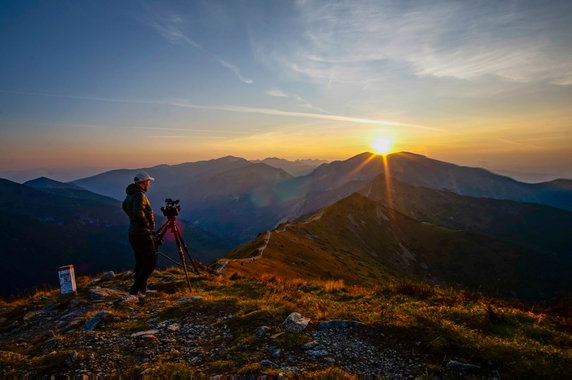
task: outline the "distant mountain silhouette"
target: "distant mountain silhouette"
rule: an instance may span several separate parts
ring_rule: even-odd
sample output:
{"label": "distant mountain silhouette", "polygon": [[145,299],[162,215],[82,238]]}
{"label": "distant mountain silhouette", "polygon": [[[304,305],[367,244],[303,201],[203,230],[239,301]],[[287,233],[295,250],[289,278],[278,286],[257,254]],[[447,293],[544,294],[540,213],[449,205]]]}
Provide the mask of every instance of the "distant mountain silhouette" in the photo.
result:
{"label": "distant mountain silhouette", "polygon": [[310,159],[290,161],[288,160],[275,157],[270,157],[263,160],[251,160],[251,162],[256,163],[263,163],[273,167],[282,169],[293,176],[300,176],[308,174],[316,168],[321,165],[328,162],[324,160]]}
{"label": "distant mountain silhouette", "polygon": [[390,279],[410,279],[427,281],[443,285],[459,286],[509,298],[517,297],[531,301],[554,301],[572,289],[572,266],[557,257],[486,236],[416,220],[386,207],[383,203],[365,197],[356,193],[296,222],[288,222],[269,232],[260,234],[256,239],[230,252],[225,258],[227,271],[234,271],[249,276],[259,276],[264,273],[290,278],[319,279],[343,279],[349,284],[371,285]]}
{"label": "distant mountain silhouette", "polygon": [[[57,285],[57,268],[62,265],[73,264],[78,275],[95,274],[102,271],[131,269],[133,265],[133,258],[127,237],[128,218],[121,209],[121,202],[111,198],[90,192],[72,184],[67,184],[45,178],[41,178],[27,182],[25,186],[0,178],[0,240],[2,244],[0,259],[3,264],[0,268],[0,296],[4,297],[45,284]],[[203,261],[208,262],[229,250],[233,245],[226,245],[196,226],[186,225],[181,221],[181,228],[190,247],[192,255]],[[174,243],[166,242],[163,251],[176,258]],[[164,218],[160,214],[156,217],[159,224]]]}
{"label": "distant mountain silhouette", "polygon": [[[394,178],[408,184],[441,190],[447,190],[463,195],[539,203],[567,209],[572,205],[572,193],[568,179],[538,184],[527,184],[477,168],[463,167],[406,152],[392,154],[385,157],[366,152],[342,161],[336,161],[321,165],[305,176],[293,177],[284,171],[263,163],[254,164],[242,158],[229,156],[218,159],[177,165],[162,165],[144,169],[157,179],[152,185],[148,194],[156,213],[166,197],[181,199],[182,211],[180,217],[192,225],[197,226],[226,246],[231,246],[248,241],[261,231],[273,228],[278,224],[318,210],[360,190],[376,177],[386,171]],[[120,200],[124,198],[124,189],[138,170],[116,170],[73,182],[91,191],[114,197]],[[221,251],[206,254],[212,258]],[[279,162],[279,159],[267,159],[266,162]]]}
{"label": "distant mountain silhouette", "polygon": [[[275,222],[276,210],[263,207],[272,201],[267,195],[272,193],[272,189],[276,184],[294,178],[283,170],[261,163],[254,164],[242,158],[229,156],[220,159],[177,165],[162,165],[145,169],[152,176],[156,178],[147,194],[156,213],[166,198],[179,199],[182,208],[180,218],[203,229],[217,238],[224,244],[237,244],[252,238],[261,230],[271,227]],[[138,170],[119,170],[108,172],[92,177],[76,181],[73,183],[95,192],[112,196],[118,199],[124,199],[125,195],[124,191]]]}
{"label": "distant mountain silhouette", "polygon": [[[0,268],[0,295],[5,296],[46,283],[57,284],[57,267],[69,264],[75,265],[77,273],[91,274],[112,268],[125,269],[131,266],[131,254],[126,237],[126,220],[117,201],[95,194],[80,197],[76,196],[68,197],[70,190],[85,195],[86,191],[62,187],[63,195],[58,195],[53,187],[46,191],[0,179],[0,223],[3,227],[0,231],[0,238],[3,248],[0,253],[3,264]],[[39,180],[35,184],[44,182]]]}

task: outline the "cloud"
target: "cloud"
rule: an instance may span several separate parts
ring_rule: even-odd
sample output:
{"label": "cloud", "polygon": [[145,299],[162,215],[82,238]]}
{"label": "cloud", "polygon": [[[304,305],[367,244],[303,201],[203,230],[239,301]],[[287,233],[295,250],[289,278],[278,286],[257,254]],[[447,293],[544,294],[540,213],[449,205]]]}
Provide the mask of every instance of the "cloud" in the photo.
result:
{"label": "cloud", "polygon": [[472,2],[437,1],[433,2],[361,1],[357,7],[355,1],[297,1],[300,18],[300,33],[291,36],[293,42],[273,48],[261,37],[263,48],[257,49],[265,54],[264,60],[277,64],[288,72],[326,85],[334,83],[350,83],[365,87],[383,81],[393,73],[385,71],[386,65],[399,63],[417,77],[429,76],[448,77],[471,80],[490,75],[522,83],[540,82],[561,85],[572,85],[572,45],[569,37],[572,32],[572,2],[537,3],[532,1]]}
{"label": "cloud", "polygon": [[61,98],[98,101],[118,103],[158,105],[163,105],[184,108],[218,111],[242,113],[250,113],[277,116],[327,120],[334,121],[383,126],[406,127],[437,131],[441,131],[441,129],[415,124],[403,123],[395,121],[352,117],[340,115],[285,111],[277,109],[263,108],[232,105],[202,105],[176,100],[168,101],[137,99],[113,98],[83,96],[65,95],[37,92],[24,92],[0,90],[0,93],[19,94],[23,95],[42,96]]}
{"label": "cloud", "polygon": [[221,59],[217,59],[218,63],[222,66],[228,69],[234,73],[240,81],[241,81],[247,84],[252,84],[253,80],[246,78],[245,77],[241,75],[240,70],[235,66]]}
{"label": "cloud", "polygon": [[170,43],[175,44],[186,43],[191,46],[203,51],[203,47],[198,43],[186,35],[184,31],[184,23],[182,18],[173,14],[165,16],[162,16],[157,13],[147,9],[147,13],[146,16],[138,18],[140,22],[152,28]]}
{"label": "cloud", "polygon": [[248,79],[242,75],[238,67],[224,60],[219,58],[212,52],[188,36],[185,30],[185,23],[183,18],[176,14],[172,14],[164,15],[146,6],[146,16],[138,18],[143,24],[152,28],[171,44],[178,44],[185,43],[192,47],[197,49],[211,59],[217,62],[220,66],[233,72],[239,80],[246,84],[250,84],[254,83],[252,79]]}
{"label": "cloud", "polygon": [[289,97],[285,93],[280,90],[276,89],[270,89],[272,90],[269,90],[265,93],[269,96],[276,97]]}
{"label": "cloud", "polygon": [[319,107],[313,105],[300,96],[296,94],[289,94],[282,91],[278,89],[273,89],[266,91],[266,95],[273,97],[287,98],[293,100],[297,104],[305,108],[328,114],[329,112]]}

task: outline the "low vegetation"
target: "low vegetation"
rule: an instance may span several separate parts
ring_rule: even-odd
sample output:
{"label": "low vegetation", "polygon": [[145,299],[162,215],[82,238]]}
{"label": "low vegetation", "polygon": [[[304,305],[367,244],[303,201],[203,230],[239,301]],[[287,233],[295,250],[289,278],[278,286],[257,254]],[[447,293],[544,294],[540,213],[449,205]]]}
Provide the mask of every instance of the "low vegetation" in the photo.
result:
{"label": "low vegetation", "polygon": [[[448,289],[415,282],[390,282],[367,288],[347,285],[340,281],[306,281],[298,279],[281,279],[273,275],[264,275],[256,280],[230,274],[223,276],[207,274],[194,277],[192,284],[200,298],[193,302],[177,302],[189,295],[179,271],[172,269],[153,274],[152,281],[159,287],[176,282],[177,287],[149,296],[145,303],[128,308],[116,306],[109,309],[113,316],[104,323],[98,341],[109,335],[129,337],[133,332],[151,329],[150,323],[179,322],[183,325],[190,314],[201,316],[203,323],[228,328],[229,334],[209,337],[205,344],[220,349],[221,355],[197,366],[178,353],[162,353],[147,361],[136,349],[125,354],[126,358],[111,364],[116,372],[127,375],[148,374],[152,376],[181,376],[227,374],[262,375],[276,375],[281,372],[288,376],[288,371],[265,367],[260,364],[265,355],[256,349],[253,334],[257,326],[270,326],[272,334],[282,332],[280,325],[291,312],[296,311],[311,319],[311,324],[302,334],[284,333],[275,338],[274,345],[283,350],[295,350],[312,340],[311,334],[321,320],[353,320],[365,324],[371,344],[395,347],[404,358],[413,353],[423,358],[425,369],[415,375],[425,379],[445,374],[448,361],[455,360],[481,366],[478,376],[559,378],[572,371],[572,319],[566,307],[543,309],[486,297],[478,293]],[[42,326],[42,320],[20,332],[14,331],[27,320],[34,321],[32,312],[49,308],[67,313],[74,310],[70,303],[80,304],[89,301],[77,299],[86,295],[91,279],[79,279],[80,289],[75,301],[67,297],[58,296],[57,291],[43,292],[28,298],[0,304],[0,327],[3,333],[0,343],[0,351],[15,353],[0,355],[0,374],[66,374],[83,365],[83,358],[98,353],[97,348],[85,349],[73,346],[73,341],[79,342],[93,332],[72,331]],[[308,365],[300,367],[306,377],[323,378],[353,378],[360,375],[341,365]],[[125,275],[117,275],[114,279],[97,285],[126,289],[130,280]],[[70,365],[60,365],[72,350],[80,352],[78,361]],[[29,339],[35,344],[14,346],[14,342]],[[49,341],[57,341],[53,349],[49,345]]]}

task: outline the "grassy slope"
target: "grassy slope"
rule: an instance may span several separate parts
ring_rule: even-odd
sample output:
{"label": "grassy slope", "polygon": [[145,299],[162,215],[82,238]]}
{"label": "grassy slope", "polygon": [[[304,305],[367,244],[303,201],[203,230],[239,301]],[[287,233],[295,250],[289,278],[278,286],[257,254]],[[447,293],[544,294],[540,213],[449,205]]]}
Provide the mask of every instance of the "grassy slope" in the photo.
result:
{"label": "grassy slope", "polygon": [[[275,274],[285,278],[326,279],[342,279],[351,284],[372,285],[391,278],[406,278],[462,286],[506,297],[518,296],[533,301],[552,301],[561,295],[561,289],[570,289],[570,274],[568,268],[560,266],[554,258],[543,256],[525,248],[521,248],[487,237],[416,221],[358,194],[355,194],[328,207],[300,222],[288,223],[270,232],[270,240],[267,234],[261,234],[253,241],[227,254],[229,269],[254,277],[262,273]],[[265,245],[263,254],[258,256]]]}
{"label": "grassy slope", "polygon": [[[80,369],[94,373],[104,365],[121,375],[133,376],[145,370],[151,375],[276,374],[277,370],[261,367],[257,362],[263,359],[275,360],[252,337],[254,326],[266,325],[275,330],[290,312],[298,311],[311,318],[312,324],[307,332],[279,337],[273,344],[295,354],[299,345],[310,340],[309,334],[319,320],[348,319],[364,322],[373,343],[381,347],[392,347],[404,358],[414,354],[425,359],[426,370],[418,375],[425,379],[444,374],[447,360],[460,360],[483,366],[480,375],[501,377],[560,378],[572,370],[572,320],[552,310],[531,309],[524,306],[487,298],[469,292],[441,289],[425,284],[388,282],[374,287],[354,287],[345,285],[343,281],[287,281],[268,275],[259,280],[241,278],[235,275],[225,276],[202,275],[193,279],[194,289],[201,289],[202,300],[189,304],[176,301],[188,296],[181,271],[172,269],[153,274],[152,280],[161,292],[148,297],[144,304],[127,307],[93,304],[82,298],[72,306],[71,297],[58,297],[57,292],[46,292],[8,304],[0,304],[0,351],[13,351],[29,357],[0,356],[0,374],[65,374]],[[182,346],[178,334],[148,346],[123,346],[131,344],[130,333],[152,329],[151,320],[176,322],[191,326],[206,323],[229,329],[230,335],[208,336],[199,342],[206,351],[216,347],[219,351],[203,362],[192,364],[194,354],[188,357],[181,348],[179,353],[152,354],[157,349]],[[100,307],[112,313],[95,332],[69,331],[58,325],[59,317],[74,311],[86,320],[97,312]],[[335,374],[336,378],[347,373],[343,358],[338,358],[333,368],[312,360],[298,363],[310,375]],[[131,280],[121,274],[111,281],[99,282],[99,286],[125,288]],[[54,320],[30,316],[30,312],[39,311],[61,315]],[[62,359],[71,351],[78,352],[79,360],[67,366]],[[81,278],[78,297],[85,296],[91,279]],[[16,334],[9,331],[26,323],[26,328]],[[116,344],[106,345],[109,339],[115,339]],[[14,346],[14,342],[28,342]]]}

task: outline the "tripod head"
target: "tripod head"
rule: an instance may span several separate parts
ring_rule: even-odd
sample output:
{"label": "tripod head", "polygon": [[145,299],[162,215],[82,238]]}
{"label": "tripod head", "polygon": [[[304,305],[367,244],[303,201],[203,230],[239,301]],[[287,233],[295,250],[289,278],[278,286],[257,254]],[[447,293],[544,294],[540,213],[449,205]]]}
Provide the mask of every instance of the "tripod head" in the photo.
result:
{"label": "tripod head", "polygon": [[176,217],[179,213],[181,208],[179,204],[179,200],[173,200],[169,198],[167,198],[166,200],[165,198],[166,206],[162,207],[161,208],[162,214],[170,220],[176,218]]}

